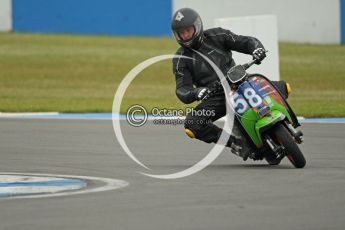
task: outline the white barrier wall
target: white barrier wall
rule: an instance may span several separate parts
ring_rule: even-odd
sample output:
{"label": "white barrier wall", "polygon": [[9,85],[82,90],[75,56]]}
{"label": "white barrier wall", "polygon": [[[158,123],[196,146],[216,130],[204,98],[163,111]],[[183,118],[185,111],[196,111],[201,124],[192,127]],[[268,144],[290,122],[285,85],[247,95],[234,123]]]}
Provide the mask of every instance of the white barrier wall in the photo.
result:
{"label": "white barrier wall", "polygon": [[279,32],[278,37],[280,41],[302,42],[315,43],[334,43],[339,44],[341,40],[340,35],[341,31],[340,22],[340,0],[276,0],[216,0],[173,0],[173,10],[174,12],[180,8],[189,7],[198,11],[203,20],[205,28],[210,28],[214,26],[214,19],[218,18],[237,17],[257,15],[277,15]]}
{"label": "white barrier wall", "polygon": [[0,31],[11,31],[12,29],[12,0],[0,0]]}
{"label": "white barrier wall", "polygon": [[[264,16],[245,17],[231,18],[215,19],[215,26],[217,26],[234,31],[240,35],[247,35],[255,37],[259,39],[263,44],[268,51],[267,56],[263,62],[259,65],[254,65],[247,71],[250,73],[260,73],[272,80],[280,80],[279,71],[279,59],[277,29],[277,20],[276,16],[272,15],[262,15]],[[233,58],[237,64],[242,64],[248,62],[253,58],[249,55],[243,54],[237,52],[233,52]]]}

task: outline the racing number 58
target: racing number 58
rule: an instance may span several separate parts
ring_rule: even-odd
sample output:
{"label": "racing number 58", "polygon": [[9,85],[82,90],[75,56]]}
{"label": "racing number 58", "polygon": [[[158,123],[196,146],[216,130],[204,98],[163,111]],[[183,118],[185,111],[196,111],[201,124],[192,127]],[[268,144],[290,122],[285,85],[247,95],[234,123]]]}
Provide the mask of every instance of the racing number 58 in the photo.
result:
{"label": "racing number 58", "polygon": [[[243,94],[244,98],[242,97],[236,92],[233,98],[233,102],[236,113],[242,114],[248,110],[250,105],[250,107],[255,107],[259,106],[262,102],[262,98],[258,95],[254,89],[249,87],[244,89]],[[248,104],[249,102],[249,106]]]}

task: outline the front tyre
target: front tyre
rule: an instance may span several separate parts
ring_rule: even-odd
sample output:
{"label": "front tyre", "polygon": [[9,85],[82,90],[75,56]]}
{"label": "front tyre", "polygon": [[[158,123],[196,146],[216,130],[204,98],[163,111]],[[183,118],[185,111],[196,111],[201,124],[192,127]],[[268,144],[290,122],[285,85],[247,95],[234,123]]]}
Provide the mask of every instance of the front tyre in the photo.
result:
{"label": "front tyre", "polygon": [[279,122],[273,129],[272,132],[272,136],[271,136],[277,143],[278,144],[282,145],[285,149],[286,155],[287,157],[293,165],[297,168],[302,168],[306,165],[306,161],[302,153],[294,139],[290,133],[287,129],[283,124],[283,123]]}
{"label": "front tyre", "polygon": [[270,155],[265,157],[265,159],[268,163],[270,165],[279,165],[282,159],[283,158],[277,158],[274,156],[272,155],[274,154],[270,154]]}

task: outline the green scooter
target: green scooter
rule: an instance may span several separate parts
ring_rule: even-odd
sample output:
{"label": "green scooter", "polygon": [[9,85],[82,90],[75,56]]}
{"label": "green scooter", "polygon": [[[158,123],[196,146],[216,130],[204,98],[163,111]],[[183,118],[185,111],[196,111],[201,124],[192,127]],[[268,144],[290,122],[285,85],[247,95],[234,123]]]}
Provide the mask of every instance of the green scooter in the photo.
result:
{"label": "green scooter", "polygon": [[255,160],[261,160],[265,159],[270,165],[278,165],[285,156],[289,159],[292,164],[297,168],[304,168],[306,161],[298,145],[302,143],[303,139],[303,133],[295,129],[300,126],[295,114],[276,86],[271,81],[261,74],[249,74],[245,71],[257,61],[253,60],[243,65],[236,65],[229,70],[226,77],[231,89],[229,95],[231,107],[235,113],[235,118],[240,125],[241,132],[247,137],[255,151],[254,155],[248,156]]}

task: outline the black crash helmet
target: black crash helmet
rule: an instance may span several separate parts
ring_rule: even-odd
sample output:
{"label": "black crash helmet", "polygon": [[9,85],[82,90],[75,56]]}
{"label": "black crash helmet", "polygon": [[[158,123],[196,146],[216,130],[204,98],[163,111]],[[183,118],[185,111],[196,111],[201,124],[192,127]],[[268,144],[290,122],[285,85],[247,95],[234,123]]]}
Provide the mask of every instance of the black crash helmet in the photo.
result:
{"label": "black crash helmet", "polygon": [[[174,15],[173,15],[171,27],[176,40],[181,45],[190,48],[197,48],[202,44],[203,40],[203,26],[202,21],[199,15],[195,10],[188,8],[183,8],[181,9],[176,11]],[[185,41],[180,37],[178,32],[192,26],[194,26],[195,31],[191,39]]]}

